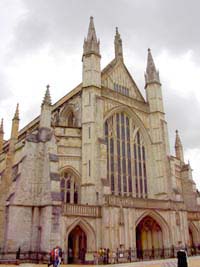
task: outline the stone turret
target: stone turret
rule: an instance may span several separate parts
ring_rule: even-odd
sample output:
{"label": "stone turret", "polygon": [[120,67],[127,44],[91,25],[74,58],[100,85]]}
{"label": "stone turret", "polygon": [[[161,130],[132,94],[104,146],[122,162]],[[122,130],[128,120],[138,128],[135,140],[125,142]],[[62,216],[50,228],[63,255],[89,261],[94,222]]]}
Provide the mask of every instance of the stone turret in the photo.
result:
{"label": "stone turret", "polygon": [[100,44],[99,40],[97,40],[93,19],[93,17],[90,17],[90,21],[87,38],[84,40],[83,53],[82,62],[83,60],[83,78],[82,76],[83,82],[83,87],[93,86],[100,87],[101,87],[101,75],[100,58],[101,60],[100,51],[100,47],[99,49]]}
{"label": "stone turret", "polygon": [[118,27],[116,27],[116,32],[114,44],[115,46],[115,59],[119,59],[123,60],[123,53],[122,40],[118,31]]}
{"label": "stone turret", "polygon": [[169,155],[169,144],[167,124],[165,120],[165,116],[163,104],[161,83],[160,82],[159,73],[156,69],[154,61],[150,49],[148,49],[147,64],[145,76],[145,80],[146,98],[149,105],[150,117],[150,131],[153,143],[154,150],[155,152],[154,157],[156,161],[156,166],[157,170],[156,175],[156,183],[155,190],[156,194],[160,197],[163,195],[164,198],[168,198],[171,191],[171,187],[172,187],[168,181],[168,177],[167,168],[168,168],[167,155]]}
{"label": "stone turret", "polygon": [[41,106],[40,124],[40,128],[50,128],[51,126],[51,111],[52,107],[51,102],[50,89],[49,91],[50,86],[48,85],[47,84],[46,89],[45,95]]}
{"label": "stone turret", "polygon": [[101,98],[101,73],[100,62],[101,58],[100,54],[99,43],[97,40],[96,34],[94,26],[93,17],[90,17],[90,21],[88,33],[87,37],[84,42],[84,48],[82,60],[83,62],[83,72],[82,105],[82,182],[81,199],[82,203],[86,203],[91,204],[97,201],[97,196],[101,199],[100,188],[100,181],[101,183],[100,171],[97,171],[96,167],[99,160],[99,154],[100,149],[99,140],[103,138],[103,127],[99,127],[99,125],[103,125],[103,108]]}
{"label": "stone turret", "polygon": [[3,144],[4,140],[3,142],[4,136],[3,122],[3,118],[1,121],[0,130],[0,154],[2,152],[3,148]]}
{"label": "stone turret", "polygon": [[184,157],[183,148],[180,137],[178,131],[179,130],[176,130],[176,134],[175,145],[175,153],[177,158],[182,162],[184,162]]}

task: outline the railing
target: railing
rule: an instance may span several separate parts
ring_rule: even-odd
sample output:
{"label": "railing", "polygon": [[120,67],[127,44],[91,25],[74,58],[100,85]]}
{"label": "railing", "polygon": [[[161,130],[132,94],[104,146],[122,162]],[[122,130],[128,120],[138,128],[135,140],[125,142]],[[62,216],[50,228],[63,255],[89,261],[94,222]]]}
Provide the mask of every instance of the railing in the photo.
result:
{"label": "railing", "polygon": [[[109,264],[133,262],[137,261],[154,260],[159,259],[176,258],[177,256],[177,252],[183,248],[174,247],[170,247],[172,248],[154,249],[143,250],[135,249],[124,250],[122,249],[118,249],[115,251],[110,251],[109,249],[103,250],[103,253],[100,249],[97,253],[94,254],[94,263],[97,264]],[[189,247],[185,249],[187,251],[187,255],[189,256],[200,255],[200,246],[196,247]]]}
{"label": "railing", "polygon": [[74,204],[64,204],[63,207],[63,215],[80,216],[90,217],[99,218],[101,217],[101,207],[97,206],[86,205]]}

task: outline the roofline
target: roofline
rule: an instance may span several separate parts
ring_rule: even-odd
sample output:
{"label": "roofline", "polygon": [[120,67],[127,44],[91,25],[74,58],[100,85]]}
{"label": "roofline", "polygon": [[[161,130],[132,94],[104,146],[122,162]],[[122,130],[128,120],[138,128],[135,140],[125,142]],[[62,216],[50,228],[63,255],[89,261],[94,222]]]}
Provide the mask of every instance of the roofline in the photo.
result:
{"label": "roofline", "polygon": [[[79,93],[82,89],[82,83],[81,83],[78,85],[64,96],[52,105],[52,112],[56,110],[58,107],[62,105],[68,100],[72,97]],[[18,140],[20,139],[20,135],[21,136],[30,128],[36,125],[39,121],[40,115],[39,115],[30,122],[19,131]],[[3,147],[8,145],[10,138],[4,143]]]}

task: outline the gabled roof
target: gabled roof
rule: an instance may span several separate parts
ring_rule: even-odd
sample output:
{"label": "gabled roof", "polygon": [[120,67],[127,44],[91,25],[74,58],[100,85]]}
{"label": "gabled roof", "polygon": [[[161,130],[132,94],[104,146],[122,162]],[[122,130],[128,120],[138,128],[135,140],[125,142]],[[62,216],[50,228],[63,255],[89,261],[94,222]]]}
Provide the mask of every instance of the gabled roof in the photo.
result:
{"label": "gabled roof", "polygon": [[130,79],[135,90],[135,92],[139,101],[146,102],[138,87],[135,82],[127,68],[123,61],[124,60],[117,59],[115,58],[102,70],[101,75],[102,73],[102,77],[106,76],[106,74],[108,74],[112,72],[113,70],[114,72],[115,66],[116,68],[118,64],[121,64],[122,65],[124,69],[127,74],[128,78]]}

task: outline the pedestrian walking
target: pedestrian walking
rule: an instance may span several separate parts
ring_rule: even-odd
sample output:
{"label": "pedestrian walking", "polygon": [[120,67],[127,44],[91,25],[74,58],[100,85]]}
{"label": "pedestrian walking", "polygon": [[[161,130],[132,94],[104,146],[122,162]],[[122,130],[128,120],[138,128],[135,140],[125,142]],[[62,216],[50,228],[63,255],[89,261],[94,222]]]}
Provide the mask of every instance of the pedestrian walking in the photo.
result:
{"label": "pedestrian walking", "polygon": [[178,264],[177,267],[188,267],[187,258],[187,254],[185,250],[184,249],[180,249],[177,253]]}
{"label": "pedestrian walking", "polygon": [[49,262],[48,263],[48,267],[52,265],[54,266],[54,252],[55,248],[53,248],[50,252]]}

